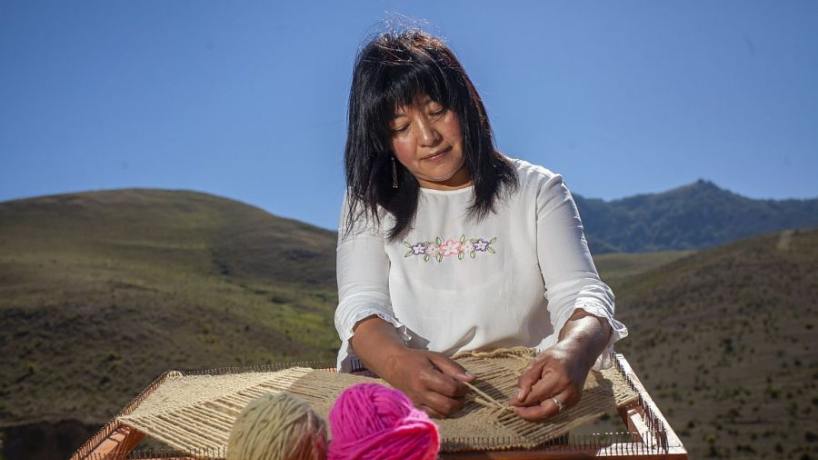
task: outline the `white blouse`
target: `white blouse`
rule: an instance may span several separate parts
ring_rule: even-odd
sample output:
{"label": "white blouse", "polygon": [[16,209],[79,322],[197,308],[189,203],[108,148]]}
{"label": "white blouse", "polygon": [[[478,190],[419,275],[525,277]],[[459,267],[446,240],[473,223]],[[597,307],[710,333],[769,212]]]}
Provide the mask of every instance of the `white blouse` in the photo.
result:
{"label": "white blouse", "polygon": [[343,205],[337,250],[337,277],[339,301],[335,314],[335,324],[342,343],[337,359],[338,371],[349,371],[363,367],[348,346],[355,323],[373,314],[394,325],[409,347],[441,352],[450,356],[458,352],[516,346],[527,346],[543,350],[557,343],[559,332],[577,308],[608,321],[613,331],[608,346],[593,366],[597,369],[609,366],[608,358],[614,343],[627,335],[627,328],[614,318],[614,293],[599,277],[589,250],[575,203],[561,176],[545,168],[511,158],[521,187],[510,195],[504,192],[495,205],[495,212],[478,221],[467,217],[467,211],[473,200],[474,186],[448,191],[421,188],[414,224],[400,241],[390,242],[385,235],[394,223],[394,218],[382,209],[380,226],[362,216],[346,236],[347,199]]}

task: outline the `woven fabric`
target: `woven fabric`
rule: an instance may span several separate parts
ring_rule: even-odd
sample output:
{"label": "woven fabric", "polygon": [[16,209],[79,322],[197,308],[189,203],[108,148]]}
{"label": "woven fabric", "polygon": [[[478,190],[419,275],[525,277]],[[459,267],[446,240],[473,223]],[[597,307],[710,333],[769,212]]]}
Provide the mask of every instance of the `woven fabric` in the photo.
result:
{"label": "woven fabric", "polygon": [[[215,458],[224,454],[232,425],[246,404],[265,393],[287,392],[308,402],[319,415],[326,418],[335,399],[346,388],[357,383],[384,381],[366,377],[308,368],[292,368],[275,372],[249,372],[221,375],[170,375],[129,414],[118,417],[119,421],[177,449],[199,455],[212,451]],[[555,417],[543,422],[530,422],[520,418],[510,409],[509,404],[516,391],[517,378],[533,357],[533,351],[528,349],[514,349],[488,353],[468,353],[454,358],[476,377],[463,409],[450,418],[435,420],[441,432],[441,451],[494,450],[536,447],[567,433],[572,429],[597,418],[635,400],[638,395],[627,384],[621,372],[615,367],[599,372],[593,370],[588,376],[580,403]]]}

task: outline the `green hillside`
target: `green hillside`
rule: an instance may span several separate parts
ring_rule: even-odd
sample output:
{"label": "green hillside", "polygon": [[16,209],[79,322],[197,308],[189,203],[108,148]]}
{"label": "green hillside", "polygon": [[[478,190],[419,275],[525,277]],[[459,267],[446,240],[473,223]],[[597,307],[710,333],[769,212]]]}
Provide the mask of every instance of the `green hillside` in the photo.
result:
{"label": "green hillside", "polygon": [[678,259],[694,253],[694,251],[657,251],[659,252],[641,253],[606,253],[594,255],[594,259],[596,267],[601,277],[609,284],[614,284],[625,279],[662,266]]}
{"label": "green hillside", "polygon": [[697,253],[646,273],[613,283],[619,316],[629,327],[630,335],[617,349],[625,354],[692,454],[691,458],[714,456],[728,458],[818,458],[818,340],[818,231],[797,232],[786,231]]}
{"label": "green hillside", "polygon": [[331,321],[335,301],[334,266],[335,233],[269,214],[257,208],[210,195],[183,191],[123,190],[44,197],[0,203],[0,347],[0,368],[0,427],[31,421],[55,421],[70,417],[88,423],[103,423],[158,374],[170,368],[214,367],[304,359],[332,360],[338,345]]}
{"label": "green hillside", "polygon": [[[37,425],[54,441],[62,429],[83,440],[89,428],[105,422],[157,375],[168,369],[214,367],[300,360],[333,361],[338,342],[331,321],[335,302],[335,233],[279,217],[238,202],[191,191],[121,190],[53,196],[0,203],[0,357],[0,428],[6,427],[6,446],[13,436],[35,439],[28,424]],[[818,364],[815,351],[818,299],[818,231],[787,231],[694,253],[681,251],[632,254],[606,254],[595,257],[600,273],[616,292],[618,316],[629,326],[630,336],[619,345],[690,450],[694,459],[711,455],[734,458],[817,458]]]}

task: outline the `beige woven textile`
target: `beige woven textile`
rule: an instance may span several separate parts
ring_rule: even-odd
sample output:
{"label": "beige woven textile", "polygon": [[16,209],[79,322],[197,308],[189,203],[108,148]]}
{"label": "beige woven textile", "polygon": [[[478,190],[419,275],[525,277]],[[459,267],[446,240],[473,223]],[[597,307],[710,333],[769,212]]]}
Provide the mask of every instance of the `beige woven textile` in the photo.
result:
{"label": "beige woven textile", "polygon": [[[326,417],[334,401],[342,390],[356,383],[381,381],[366,377],[300,367],[274,372],[249,372],[221,375],[185,375],[173,372],[129,414],[118,417],[119,421],[177,449],[202,456],[202,452],[225,453],[233,422],[247,403],[265,393],[287,392],[306,400],[320,416]],[[591,372],[587,378],[581,403],[558,416],[543,422],[528,422],[518,417],[507,406],[515,392],[517,378],[533,357],[530,349],[511,349],[498,352],[465,354],[454,358],[477,378],[464,408],[453,417],[434,421],[439,425],[443,452],[523,448],[534,448],[606,413],[613,413],[617,407],[637,399],[636,392],[629,387],[620,371],[616,367],[599,372]]]}

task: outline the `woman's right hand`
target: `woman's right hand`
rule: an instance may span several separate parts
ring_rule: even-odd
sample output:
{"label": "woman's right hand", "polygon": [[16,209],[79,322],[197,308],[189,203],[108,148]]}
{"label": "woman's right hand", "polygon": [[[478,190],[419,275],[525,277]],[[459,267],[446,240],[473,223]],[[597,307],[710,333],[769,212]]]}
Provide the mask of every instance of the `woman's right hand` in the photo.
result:
{"label": "woman's right hand", "polygon": [[423,410],[432,417],[442,418],[453,414],[463,407],[464,397],[469,388],[462,382],[472,382],[475,378],[456,362],[440,353],[415,349],[405,348],[398,353],[391,355],[385,364],[384,371],[381,376],[394,387],[404,392],[415,404],[418,408]]}
{"label": "woman's right hand", "polygon": [[354,334],[349,341],[351,347],[367,368],[407,395],[419,409],[434,417],[444,417],[452,414],[461,408],[464,402],[463,397],[469,389],[463,382],[471,382],[476,378],[468,374],[464,368],[454,361],[440,353],[410,348],[405,345],[398,335],[394,326],[376,316],[370,316],[358,322],[354,328]]}

